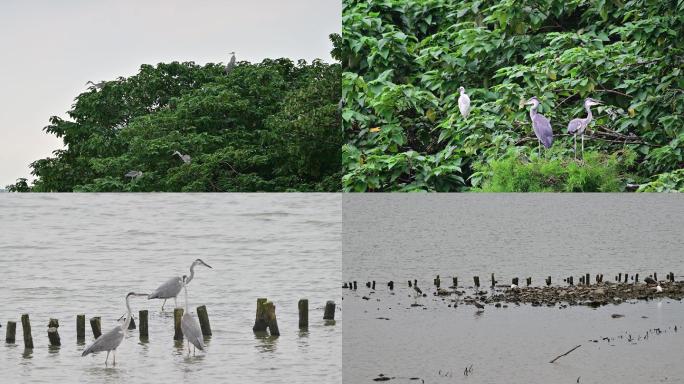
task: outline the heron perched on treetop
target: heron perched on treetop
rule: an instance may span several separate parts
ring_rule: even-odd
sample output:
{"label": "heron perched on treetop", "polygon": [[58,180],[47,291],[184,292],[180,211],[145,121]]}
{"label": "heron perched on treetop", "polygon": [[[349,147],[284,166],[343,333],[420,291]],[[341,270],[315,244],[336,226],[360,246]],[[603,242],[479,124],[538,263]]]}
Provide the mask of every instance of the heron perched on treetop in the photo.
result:
{"label": "heron perched on treetop", "polygon": [[536,96],[529,99],[524,105],[531,105],[530,114],[533,130],[540,144],[539,149],[541,153],[541,144],[546,148],[550,148],[553,143],[553,133],[550,121],[544,116],[538,113],[537,110],[539,105],[539,101]]}
{"label": "heron perched on treetop", "polygon": [[229,54],[233,55],[232,56],[229,62],[226,66],[225,69],[225,73],[227,74],[231,72],[234,68],[236,64],[236,61],[235,52],[230,52]]}
{"label": "heron perched on treetop", "polygon": [[[185,306],[184,313],[181,319],[181,328],[183,335],[188,340],[188,355],[190,352],[190,343],[197,349],[204,350],[205,345],[204,344],[203,335],[199,324],[195,318],[190,314],[188,306],[187,283],[188,281],[187,276],[183,275],[182,281],[185,297]],[[194,349],[193,354],[194,356]]]}
{"label": "heron perched on treetop", "polygon": [[462,85],[461,87],[459,87],[460,96],[458,100],[458,104],[460,112],[464,118],[466,120],[468,116],[470,111],[470,100],[469,96],[465,93],[465,89]]}
{"label": "heron perched on treetop", "polygon": [[591,98],[586,98],[584,102],[584,107],[587,112],[587,117],[583,119],[584,118],[577,118],[570,121],[567,128],[569,134],[574,134],[574,147],[575,157],[576,159],[576,154],[577,134],[581,135],[581,150],[583,155],[584,147],[584,134],[585,130],[591,122],[593,117],[590,107],[596,105],[603,104],[599,101],[595,100]]}
{"label": "heron perched on treetop", "polygon": [[110,352],[114,351],[114,365],[116,365],[116,350],[123,340],[127,333],[130,322],[132,318],[132,313],[129,302],[129,298],[132,296],[147,296],[147,294],[140,294],[131,292],[126,295],[125,303],[126,301],[127,315],[125,321],[108,332],[100,335],[100,336],[82,352],[82,357],[95,352],[107,351],[107,356],[104,364],[107,365],[108,357]]}
{"label": "heron perched on treetop", "polygon": [[[162,312],[166,301],[169,297],[174,299],[175,307],[177,307],[177,297],[183,286],[183,281],[182,277],[173,277],[161,285],[148,296],[148,299],[164,299],[162,306]],[[196,259],[191,265],[190,270],[190,275],[185,282],[187,285],[194,277],[194,267],[197,265],[202,265],[209,268],[213,268],[200,259]]]}

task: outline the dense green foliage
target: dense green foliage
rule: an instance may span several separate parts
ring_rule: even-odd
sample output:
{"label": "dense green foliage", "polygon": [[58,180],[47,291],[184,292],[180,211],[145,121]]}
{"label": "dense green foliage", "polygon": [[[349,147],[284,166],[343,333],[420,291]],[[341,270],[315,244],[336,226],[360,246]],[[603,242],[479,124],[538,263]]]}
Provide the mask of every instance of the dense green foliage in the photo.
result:
{"label": "dense green foliage", "polygon": [[[54,151],[54,156],[31,163],[36,178],[32,191],[340,191],[342,138],[338,107],[341,71],[340,64],[329,65],[319,61],[294,63],[285,58],[253,64],[241,62],[227,75],[222,65],[211,64],[200,66],[190,62],[141,66],[138,75],[106,82],[102,88],[94,87],[77,96],[68,120],[53,116],[45,131],[63,139],[66,149]],[[175,151],[190,155],[193,159],[187,165],[177,156],[171,155]],[[133,180],[123,176],[130,170],[142,171],[143,175]],[[20,190],[18,184],[10,190]]]}
{"label": "dense green foliage", "polygon": [[668,173],[659,174],[654,181],[641,185],[637,191],[638,192],[684,192],[684,168]]}
{"label": "dense green foliage", "polygon": [[[657,1],[637,0],[495,0],[344,0],[342,41],[339,46],[344,68],[342,89],[345,106],[342,118],[348,144],[343,147],[343,188],[348,191],[469,190],[479,182],[495,190],[515,190],[523,187],[538,190],[622,190],[627,183],[646,183],[659,174],[684,168],[684,0]],[[523,101],[535,95],[541,100],[540,112],[551,120],[556,141],[542,163],[531,159],[538,148]],[[572,139],[565,130],[570,119],[586,116],[581,102],[588,96],[605,102],[604,106],[594,107],[594,120],[586,135],[586,152],[584,161],[574,161]],[[542,168],[562,166],[587,175],[595,174],[604,180],[582,184],[566,171],[563,177],[523,181],[511,172],[526,171],[534,179]],[[462,119],[457,106],[458,86],[464,86],[472,101],[472,110],[467,120]]]}

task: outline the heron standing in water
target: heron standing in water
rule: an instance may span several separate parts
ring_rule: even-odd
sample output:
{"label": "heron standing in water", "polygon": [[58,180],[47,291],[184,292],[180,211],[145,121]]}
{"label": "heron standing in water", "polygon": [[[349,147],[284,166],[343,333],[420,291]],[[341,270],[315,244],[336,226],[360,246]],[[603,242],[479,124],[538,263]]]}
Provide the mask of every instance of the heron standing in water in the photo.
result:
{"label": "heron standing in water", "polygon": [[460,112],[465,120],[467,118],[470,112],[470,100],[469,96],[465,93],[465,89],[462,85],[461,87],[459,87],[460,96],[458,100],[458,104]]}
{"label": "heron standing in water", "polygon": [[178,155],[182,161],[186,164],[189,164],[191,161],[191,156],[187,154],[182,154],[178,151],[174,151],[172,155]]}
{"label": "heron standing in water", "polygon": [[524,105],[531,105],[530,114],[533,130],[539,142],[539,152],[541,155],[541,144],[546,148],[550,148],[553,143],[553,131],[549,119],[537,112],[539,101],[536,96],[529,99]]}
{"label": "heron standing in water", "polygon": [[234,68],[236,65],[236,61],[235,52],[231,52],[228,54],[232,55],[230,60],[228,64],[226,65],[225,69],[225,73],[226,75],[230,73]]}
{"label": "heron standing in water", "polygon": [[[175,307],[178,307],[177,302],[177,297],[183,286],[183,277],[173,277],[161,285],[148,296],[148,299],[164,299],[162,306],[162,313],[167,299],[172,298],[174,299]],[[201,265],[209,268],[213,268],[200,259],[196,259],[191,265],[190,270],[190,275],[185,282],[187,285],[194,277],[194,269],[196,265]]]}
{"label": "heron standing in water", "polygon": [[584,134],[585,130],[591,122],[593,117],[590,107],[595,105],[599,105],[603,104],[599,101],[590,98],[586,98],[584,102],[584,107],[587,113],[587,118],[577,118],[570,121],[567,128],[569,134],[574,134],[574,153],[576,158],[577,137],[578,133],[581,137],[581,148],[582,156],[583,158],[584,144]]}
{"label": "heron standing in water", "polygon": [[188,280],[185,274],[182,279],[185,299],[185,306],[184,313],[181,319],[181,328],[183,335],[188,340],[188,356],[190,353],[190,344],[194,345],[193,354],[194,356],[196,349],[204,350],[205,344],[204,346],[203,336],[198,320],[190,314],[188,306],[187,284]]}
{"label": "heron standing in water", "polygon": [[108,332],[101,335],[90,345],[82,352],[82,357],[95,352],[107,351],[107,356],[105,362],[105,367],[107,365],[109,354],[112,350],[114,353],[114,360],[113,364],[116,365],[116,350],[123,340],[127,333],[130,322],[132,318],[132,313],[129,302],[129,298],[132,296],[147,296],[147,294],[140,294],[132,292],[127,294],[125,301],[128,315],[123,323],[117,326]]}

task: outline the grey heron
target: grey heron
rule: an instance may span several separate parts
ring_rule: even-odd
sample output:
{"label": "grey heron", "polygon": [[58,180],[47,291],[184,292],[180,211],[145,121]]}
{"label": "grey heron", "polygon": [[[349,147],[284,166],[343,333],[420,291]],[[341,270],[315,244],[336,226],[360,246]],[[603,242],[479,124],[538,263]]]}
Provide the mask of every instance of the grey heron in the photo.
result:
{"label": "grey heron", "polygon": [[228,53],[232,55],[230,60],[228,64],[225,67],[225,73],[228,74],[233,70],[236,64],[235,52]]}
{"label": "grey heron", "polygon": [[539,151],[541,154],[541,144],[546,148],[550,148],[553,143],[553,131],[549,119],[537,112],[539,101],[536,96],[529,99],[524,105],[531,105],[530,116],[534,132],[539,142]]}
{"label": "grey heron", "polygon": [[469,96],[465,93],[465,89],[462,85],[459,89],[460,95],[458,100],[458,104],[461,115],[465,118],[466,120],[470,112],[470,100]]}
{"label": "grey heron", "polygon": [[98,90],[102,89],[106,83],[106,81],[101,81],[97,83],[91,82],[93,81],[89,81],[85,83],[86,86],[90,84],[91,84],[91,88],[90,86],[89,89],[93,89]]}
{"label": "grey heron", "polygon": [[584,102],[584,107],[587,113],[587,118],[577,118],[570,121],[567,128],[569,134],[574,134],[574,147],[575,159],[576,157],[576,153],[577,135],[579,134],[581,137],[581,150],[583,156],[584,146],[584,134],[585,130],[591,122],[593,117],[590,107],[596,105],[603,104],[599,101],[595,100],[591,98],[586,98]]}
{"label": "grey heron", "polygon": [[126,301],[127,315],[125,321],[108,332],[100,335],[99,337],[82,352],[82,357],[95,352],[107,351],[107,356],[104,364],[107,365],[109,354],[112,350],[114,353],[114,365],[116,365],[116,350],[123,340],[127,332],[132,317],[132,313],[129,302],[129,298],[132,296],[147,296],[147,294],[140,294],[131,292],[126,295],[125,303]]}
{"label": "grey heron", "polygon": [[190,352],[190,344],[194,345],[193,354],[194,356],[196,349],[204,350],[205,345],[204,344],[203,336],[198,320],[190,314],[188,306],[187,284],[188,280],[185,274],[182,279],[185,299],[185,306],[184,313],[181,319],[181,329],[184,336],[188,342],[188,355]]}
{"label": "grey heron", "polygon": [[[175,307],[177,307],[177,297],[183,286],[183,278],[177,276],[168,280],[151,293],[149,294],[148,299],[164,299],[162,306],[162,312],[167,299],[172,298],[174,299]],[[190,270],[190,275],[185,283],[188,284],[194,277],[194,269],[196,265],[201,265],[209,268],[213,268],[200,259],[196,259],[191,265]]]}
{"label": "grey heron", "polygon": [[128,172],[124,175],[126,178],[136,179],[142,176],[144,174],[140,171],[136,170],[132,170]]}
{"label": "grey heron", "polygon": [[187,154],[182,154],[178,151],[174,151],[172,155],[178,155],[182,161],[186,164],[189,164],[191,161],[191,156]]}

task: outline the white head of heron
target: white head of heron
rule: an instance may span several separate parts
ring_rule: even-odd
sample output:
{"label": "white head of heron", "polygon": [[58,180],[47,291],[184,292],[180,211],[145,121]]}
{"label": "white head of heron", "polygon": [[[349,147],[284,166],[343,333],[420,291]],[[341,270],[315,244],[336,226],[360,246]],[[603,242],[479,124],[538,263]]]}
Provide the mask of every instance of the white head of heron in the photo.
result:
{"label": "white head of heron", "polygon": [[584,103],[586,107],[590,107],[596,105],[600,105],[604,104],[600,101],[590,98],[586,98],[584,102]]}
{"label": "white head of heron", "polygon": [[539,100],[534,96],[526,101],[525,105],[532,105],[535,109],[540,104]]}

